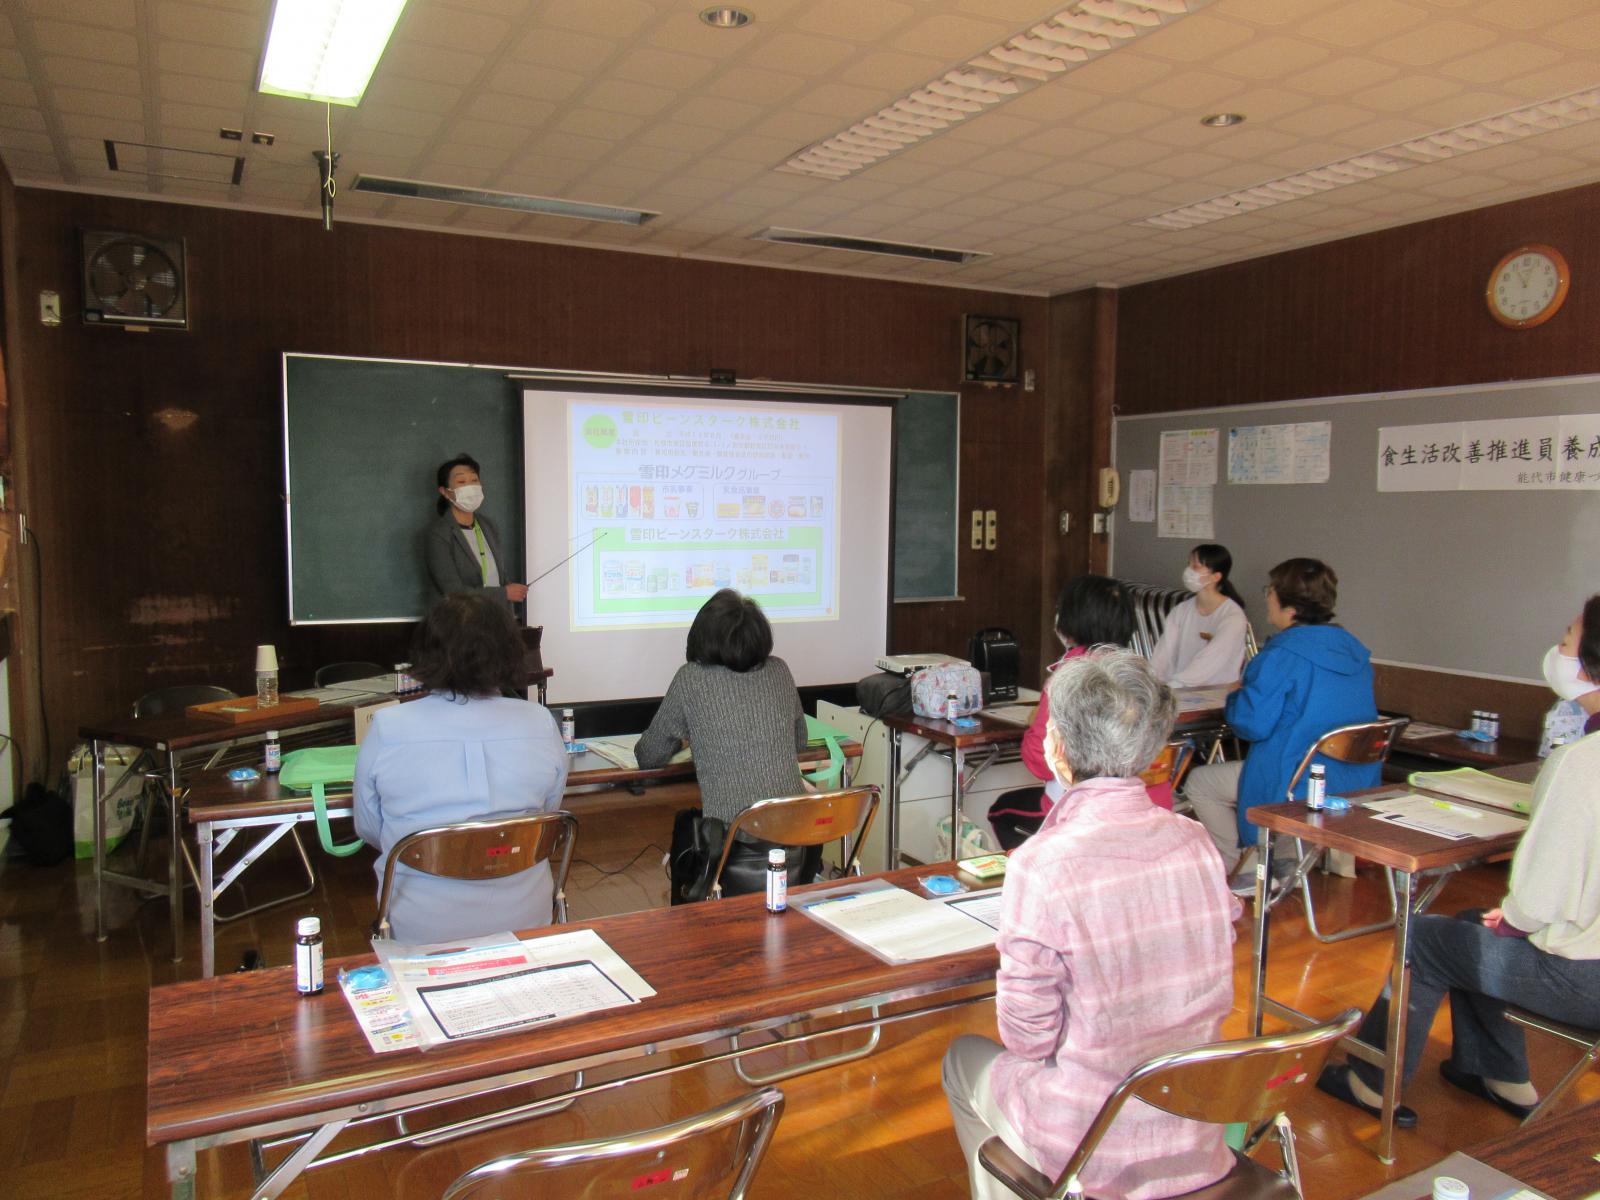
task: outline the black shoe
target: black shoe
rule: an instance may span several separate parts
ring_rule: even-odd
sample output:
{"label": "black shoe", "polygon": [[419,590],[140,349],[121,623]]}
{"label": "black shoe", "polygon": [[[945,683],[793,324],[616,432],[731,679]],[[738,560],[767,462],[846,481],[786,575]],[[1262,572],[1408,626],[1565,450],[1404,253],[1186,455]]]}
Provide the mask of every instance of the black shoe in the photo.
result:
{"label": "black shoe", "polygon": [[[1374,1117],[1381,1118],[1381,1107],[1373,1105],[1368,1105],[1356,1096],[1350,1082],[1350,1067],[1343,1065],[1329,1065],[1324,1068],[1316,1084],[1317,1089]],[[1408,1106],[1397,1104],[1394,1114],[1394,1126],[1399,1129],[1411,1129],[1417,1125],[1418,1119],[1414,1110]]]}
{"label": "black shoe", "polygon": [[1483,1077],[1465,1072],[1455,1068],[1451,1059],[1447,1058],[1440,1063],[1439,1072],[1446,1082],[1467,1093],[1488,1101],[1519,1120],[1525,1120],[1533,1111],[1536,1106],[1519,1104],[1496,1093],[1488,1086]]}

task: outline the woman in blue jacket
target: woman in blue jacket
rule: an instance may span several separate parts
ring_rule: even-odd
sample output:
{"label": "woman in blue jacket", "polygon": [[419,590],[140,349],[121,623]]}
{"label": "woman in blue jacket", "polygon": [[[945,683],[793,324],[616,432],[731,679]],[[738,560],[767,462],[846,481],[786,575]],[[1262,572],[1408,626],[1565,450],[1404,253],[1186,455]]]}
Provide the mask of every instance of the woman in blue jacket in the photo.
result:
{"label": "woman in blue jacket", "polygon": [[[1226,719],[1232,730],[1251,744],[1245,760],[1201,767],[1192,772],[1184,792],[1231,870],[1258,838],[1246,814],[1252,806],[1284,802],[1289,781],[1305,752],[1325,733],[1345,725],[1377,719],[1370,652],[1355,636],[1333,622],[1338,580],[1332,569],[1317,559],[1294,558],[1273,567],[1265,590],[1268,622],[1279,631],[1246,666],[1240,686],[1227,700]],[[1318,757],[1325,767],[1330,794],[1377,785],[1382,777],[1380,765],[1356,766]],[[1253,890],[1254,878],[1236,880],[1235,891]],[[1304,798],[1304,778],[1296,787],[1295,798]],[[1292,854],[1292,842],[1282,840],[1285,856]]]}

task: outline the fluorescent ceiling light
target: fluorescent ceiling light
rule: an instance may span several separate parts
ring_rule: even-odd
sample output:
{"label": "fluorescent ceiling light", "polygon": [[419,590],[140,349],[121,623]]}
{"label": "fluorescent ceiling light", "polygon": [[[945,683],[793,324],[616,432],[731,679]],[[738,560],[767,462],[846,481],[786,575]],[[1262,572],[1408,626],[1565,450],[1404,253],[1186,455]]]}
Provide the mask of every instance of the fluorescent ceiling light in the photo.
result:
{"label": "fluorescent ceiling light", "polygon": [[349,106],[358,105],[404,7],[406,0],[276,0],[259,82],[260,92]]}
{"label": "fluorescent ceiling light", "polygon": [[1212,0],[1074,0],[1053,15],[916,88],[890,105],[792,156],[777,169],[839,180],[1008,100],[1079,65],[1156,30],[1208,4]]}
{"label": "fluorescent ceiling light", "polygon": [[649,211],[606,205],[408,180],[362,175],[352,184],[353,190],[392,196],[503,209],[528,213],[634,225],[641,225],[660,214]]}
{"label": "fluorescent ceiling light", "polygon": [[1321,192],[1577,124],[1600,116],[1600,87],[1577,92],[1457,126],[1211,198],[1132,222],[1169,230],[1183,230]]}
{"label": "fluorescent ceiling light", "polygon": [[989,256],[986,252],[953,249],[782,228],[769,228],[751,236],[753,240],[761,240],[780,243],[951,263],[965,263]]}

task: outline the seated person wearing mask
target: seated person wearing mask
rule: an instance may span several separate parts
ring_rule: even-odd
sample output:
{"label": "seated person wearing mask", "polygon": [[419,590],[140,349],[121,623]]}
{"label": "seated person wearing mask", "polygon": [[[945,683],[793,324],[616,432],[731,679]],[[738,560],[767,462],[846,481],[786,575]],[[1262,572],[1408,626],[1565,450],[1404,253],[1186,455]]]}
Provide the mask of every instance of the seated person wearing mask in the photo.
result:
{"label": "seated person wearing mask", "polygon": [[[1151,805],[1137,773],[1165,743],[1176,718],[1176,700],[1142,658],[1127,650],[1105,650],[1070,659],[1059,666],[1048,683],[1049,726],[1044,751],[1065,791],[1036,834],[1011,855],[1002,895],[995,1013],[1002,1046],[980,1035],[958,1037],[945,1056],[942,1079],[976,1200],[1012,1196],[978,1161],[979,1147],[995,1134],[1034,1167],[1053,1177],[1060,1172],[1106,1097],[1133,1066],[1156,1055],[1215,1041],[1233,1003],[1232,946],[1240,903],[1228,894],[1216,849],[1196,823]],[[1094,1155],[1081,1181],[1089,1195],[1139,1200],[1178,1195],[1213,1183],[1232,1163],[1222,1127],[1189,1121],[1136,1102],[1125,1107]]]}

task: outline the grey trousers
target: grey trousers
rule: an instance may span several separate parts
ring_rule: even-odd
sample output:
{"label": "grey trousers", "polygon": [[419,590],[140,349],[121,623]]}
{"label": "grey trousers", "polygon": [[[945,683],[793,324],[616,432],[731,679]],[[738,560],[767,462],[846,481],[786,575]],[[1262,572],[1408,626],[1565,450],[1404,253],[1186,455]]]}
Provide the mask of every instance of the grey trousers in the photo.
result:
{"label": "grey trousers", "polygon": [[1231,874],[1239,864],[1244,849],[1240,846],[1237,824],[1237,800],[1242,761],[1227,761],[1192,768],[1183,785],[1183,794],[1193,806],[1194,814],[1206,830],[1222,857],[1226,870]]}
{"label": "grey trousers", "polygon": [[972,1200],[1014,1200],[1015,1193],[987,1171],[978,1160],[979,1149],[988,1138],[997,1135],[1026,1161],[1037,1168],[1038,1164],[997,1104],[989,1085],[989,1075],[995,1060],[1002,1052],[1002,1047],[989,1038],[964,1034],[953,1041],[943,1060],[943,1086],[951,1111],[956,1133],[968,1165]]}

